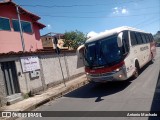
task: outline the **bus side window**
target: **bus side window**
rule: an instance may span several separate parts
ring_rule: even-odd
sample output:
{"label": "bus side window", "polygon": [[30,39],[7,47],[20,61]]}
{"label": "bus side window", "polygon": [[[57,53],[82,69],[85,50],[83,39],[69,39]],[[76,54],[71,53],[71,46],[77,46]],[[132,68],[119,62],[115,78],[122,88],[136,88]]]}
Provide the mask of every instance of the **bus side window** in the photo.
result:
{"label": "bus side window", "polygon": [[150,40],[150,42],[153,42],[153,38],[154,39],[152,35],[153,34],[149,34]]}
{"label": "bus side window", "polygon": [[150,41],[150,40],[147,34],[145,34],[145,37],[148,44]]}
{"label": "bus side window", "polygon": [[130,33],[131,43],[132,46],[137,45],[137,41],[136,38],[135,33],[131,31]]}
{"label": "bus side window", "polygon": [[124,53],[125,54],[129,52],[129,42],[128,35],[128,31],[124,31],[123,33],[122,40],[123,45]]}
{"label": "bus side window", "polygon": [[143,43],[140,33],[136,32],[136,37],[138,44],[142,44]]}
{"label": "bus side window", "polygon": [[143,43],[147,43],[147,41],[143,33],[141,33],[141,36]]}
{"label": "bus side window", "polygon": [[147,36],[149,40],[150,43],[151,41],[151,39],[149,34],[147,34]]}

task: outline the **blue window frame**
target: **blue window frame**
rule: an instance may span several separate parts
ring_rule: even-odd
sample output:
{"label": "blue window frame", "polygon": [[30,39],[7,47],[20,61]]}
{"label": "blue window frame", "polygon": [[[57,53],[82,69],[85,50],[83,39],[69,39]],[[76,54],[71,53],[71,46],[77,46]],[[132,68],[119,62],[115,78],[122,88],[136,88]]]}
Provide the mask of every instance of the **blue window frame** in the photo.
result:
{"label": "blue window frame", "polygon": [[10,23],[9,19],[8,18],[4,18],[0,17],[0,30],[9,30],[7,31],[11,30]]}
{"label": "blue window frame", "polygon": [[[30,22],[22,21],[21,20],[22,31],[28,33],[32,33],[32,27]],[[19,27],[19,23],[18,20],[12,20],[13,27],[14,31],[20,32],[18,31],[20,31]]]}

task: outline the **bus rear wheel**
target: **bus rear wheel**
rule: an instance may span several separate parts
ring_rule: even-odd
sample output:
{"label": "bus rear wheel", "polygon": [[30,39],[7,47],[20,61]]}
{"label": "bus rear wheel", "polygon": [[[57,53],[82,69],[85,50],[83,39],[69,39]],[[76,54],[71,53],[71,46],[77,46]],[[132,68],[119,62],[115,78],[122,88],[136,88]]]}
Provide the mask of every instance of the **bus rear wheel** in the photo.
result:
{"label": "bus rear wheel", "polygon": [[135,71],[133,75],[133,78],[136,79],[139,75],[140,70],[139,65],[137,62],[135,66]]}
{"label": "bus rear wheel", "polygon": [[151,57],[150,64],[153,64],[154,62],[154,58],[152,53],[151,52]]}

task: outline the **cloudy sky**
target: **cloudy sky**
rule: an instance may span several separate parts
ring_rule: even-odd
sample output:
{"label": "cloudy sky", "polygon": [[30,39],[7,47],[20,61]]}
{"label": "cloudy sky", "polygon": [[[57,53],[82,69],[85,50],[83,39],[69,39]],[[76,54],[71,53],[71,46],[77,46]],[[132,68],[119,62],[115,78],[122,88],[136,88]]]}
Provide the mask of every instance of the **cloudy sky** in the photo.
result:
{"label": "cloudy sky", "polygon": [[49,32],[63,33],[66,31],[76,30],[76,29],[92,36],[101,33],[105,31],[116,27],[125,26],[135,27],[142,30],[153,33],[153,34],[160,30],[160,0],[37,0],[28,1],[20,0],[14,0],[16,3],[20,5],[29,11],[36,14],[40,16],[41,18],[40,22],[41,22],[47,26],[42,30],[41,31],[41,35],[45,34]]}

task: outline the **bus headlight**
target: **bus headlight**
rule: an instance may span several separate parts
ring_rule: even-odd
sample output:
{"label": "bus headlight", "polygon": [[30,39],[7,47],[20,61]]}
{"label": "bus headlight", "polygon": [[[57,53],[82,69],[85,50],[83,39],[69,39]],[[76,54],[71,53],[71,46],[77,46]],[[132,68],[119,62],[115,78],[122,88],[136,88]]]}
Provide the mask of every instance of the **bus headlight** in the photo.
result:
{"label": "bus headlight", "polygon": [[120,71],[120,68],[118,68],[115,70],[116,72]]}
{"label": "bus headlight", "polygon": [[116,69],[115,68],[114,72],[118,72],[123,68],[121,67]]}
{"label": "bus headlight", "polygon": [[125,66],[121,66],[123,67],[120,67],[114,70],[114,72],[118,72],[123,69],[125,69]]}

